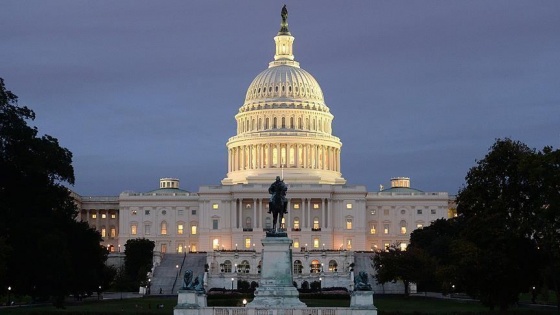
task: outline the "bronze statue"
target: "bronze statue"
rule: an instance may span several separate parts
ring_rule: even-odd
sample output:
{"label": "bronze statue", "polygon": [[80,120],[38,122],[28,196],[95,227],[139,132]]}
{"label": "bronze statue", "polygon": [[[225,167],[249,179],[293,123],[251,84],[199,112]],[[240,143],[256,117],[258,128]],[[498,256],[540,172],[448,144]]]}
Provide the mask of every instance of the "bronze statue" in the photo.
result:
{"label": "bronze statue", "polygon": [[281,16],[282,20],[281,24],[281,28],[279,32],[280,33],[282,33],[289,34],[287,18],[288,18],[288,11],[286,5],[284,5],[281,11]]}
{"label": "bronze statue", "polygon": [[372,287],[368,280],[368,275],[366,272],[362,271],[355,276],[354,281],[355,287],[354,285],[354,290],[357,291],[371,291]]}
{"label": "bronze statue", "polygon": [[272,232],[278,232],[277,224],[279,215],[280,217],[280,222],[281,222],[285,213],[287,213],[287,200],[286,198],[287,186],[279,176],[277,176],[275,182],[269,187],[268,191],[271,195],[269,203],[269,209],[268,214],[273,213],[273,223]]}
{"label": "bronze statue", "polygon": [[185,290],[192,290],[192,286],[191,285],[193,277],[193,271],[191,270],[187,270],[184,275],[183,280],[183,284],[182,289]]}

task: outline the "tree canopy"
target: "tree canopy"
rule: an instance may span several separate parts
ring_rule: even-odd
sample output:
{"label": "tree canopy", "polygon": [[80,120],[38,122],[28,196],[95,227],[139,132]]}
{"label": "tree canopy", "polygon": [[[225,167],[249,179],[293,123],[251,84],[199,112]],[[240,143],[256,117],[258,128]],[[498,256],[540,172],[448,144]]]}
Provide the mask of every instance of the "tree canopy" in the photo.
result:
{"label": "tree canopy", "polygon": [[75,179],[72,164],[72,153],[67,149],[60,146],[57,139],[48,135],[39,136],[38,128],[29,126],[26,122],[35,120],[35,113],[27,107],[18,105],[18,97],[5,88],[4,80],[0,78],[0,256],[0,283],[2,290],[10,286],[14,294],[29,295],[36,297],[56,296],[59,306],[65,294],[93,291],[97,288],[107,253],[99,244],[101,240],[100,234],[85,223],[75,221],[77,209],[69,189],[63,184],[73,185]]}

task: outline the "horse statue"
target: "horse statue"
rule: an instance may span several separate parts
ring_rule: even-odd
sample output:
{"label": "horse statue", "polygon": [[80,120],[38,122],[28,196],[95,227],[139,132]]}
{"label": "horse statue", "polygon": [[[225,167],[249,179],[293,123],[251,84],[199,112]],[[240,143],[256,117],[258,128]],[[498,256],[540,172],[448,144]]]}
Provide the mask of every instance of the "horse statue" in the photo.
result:
{"label": "horse statue", "polygon": [[[277,233],[281,231],[281,223],[283,219],[285,213],[287,213],[287,202],[286,197],[287,187],[283,181],[277,176],[275,181],[270,187],[268,191],[271,195],[269,206],[269,213],[273,213],[273,224],[272,228],[270,232]],[[280,222],[280,224],[277,223]]]}

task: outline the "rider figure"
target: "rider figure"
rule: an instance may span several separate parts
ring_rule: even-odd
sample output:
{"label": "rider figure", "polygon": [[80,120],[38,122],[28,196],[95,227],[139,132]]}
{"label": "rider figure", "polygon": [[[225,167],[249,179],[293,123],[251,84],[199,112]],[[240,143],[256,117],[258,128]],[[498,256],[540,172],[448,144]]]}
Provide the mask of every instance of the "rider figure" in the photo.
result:
{"label": "rider figure", "polygon": [[[277,194],[281,194],[281,198],[282,202],[283,205],[287,203],[286,195],[287,189],[287,187],[283,181],[280,177],[281,176],[277,176],[275,182],[271,184],[271,185],[268,190],[269,194],[271,194],[270,200],[270,204],[272,203]],[[271,214],[271,208],[269,205],[269,210],[267,213]],[[288,211],[284,211],[285,214]]]}

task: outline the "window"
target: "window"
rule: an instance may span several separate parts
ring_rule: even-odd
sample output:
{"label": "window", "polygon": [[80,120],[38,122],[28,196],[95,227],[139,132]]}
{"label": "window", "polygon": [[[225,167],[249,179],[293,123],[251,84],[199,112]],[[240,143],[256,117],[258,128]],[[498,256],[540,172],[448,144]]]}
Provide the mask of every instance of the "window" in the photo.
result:
{"label": "window", "polygon": [[167,235],[167,224],[164,220],[161,224],[160,234],[163,235]]}
{"label": "window", "polygon": [[219,239],[215,238],[217,239],[213,239],[212,246],[214,250],[218,250],[219,248]]}
{"label": "window", "polygon": [[347,203],[346,205],[346,209],[352,209],[353,207],[354,206],[350,203]]}
{"label": "window", "polygon": [[103,219],[104,219],[108,216],[106,214],[102,214],[101,217]]}
{"label": "window", "polygon": [[132,210],[131,213],[133,216],[137,215],[137,211],[136,210]]}
{"label": "window", "polygon": [[293,247],[296,248],[296,249],[300,247],[299,239],[297,238],[295,238],[293,242]]}
{"label": "window", "polygon": [[313,205],[313,209],[319,209],[319,204],[318,203],[314,203]]}
{"label": "window", "polygon": [[318,217],[314,217],[313,222],[313,229],[318,230],[320,228],[319,221]]}
{"label": "window", "polygon": [[400,230],[401,234],[406,234],[407,230],[406,221],[402,220],[400,223]]}
{"label": "window", "polygon": [[423,224],[419,223],[415,226],[418,228],[422,228],[423,226]]}
{"label": "window", "polygon": [[422,215],[422,209],[417,209],[417,213],[418,215]]}
{"label": "window", "polygon": [[191,211],[191,215],[196,215],[197,211],[196,209],[192,209]]}
{"label": "window", "polygon": [[303,270],[303,265],[301,261],[300,260],[296,260],[295,262],[294,260],[293,273],[296,274],[301,274]]}
{"label": "window", "polygon": [[245,240],[244,245],[245,243],[244,247],[247,249],[250,249],[251,247],[251,238],[246,237]]}
{"label": "window", "polygon": [[131,235],[137,235],[137,226],[136,224],[132,224],[131,227]]}
{"label": "window", "polygon": [[407,244],[403,242],[404,243],[400,243],[400,247],[401,251],[406,251],[407,247]]}
{"label": "window", "polygon": [[167,251],[167,244],[161,244],[161,251],[162,253],[166,253]]}
{"label": "window", "polygon": [[212,205],[212,209],[216,210],[220,208],[219,207],[218,203],[213,203]]}
{"label": "window", "polygon": [[150,210],[145,210],[145,215],[150,215]]}
{"label": "window", "polygon": [[223,272],[226,273],[231,273],[232,271],[232,264],[230,260],[226,260],[223,264]]}
{"label": "window", "polygon": [[191,233],[192,235],[196,235],[197,233],[197,225],[191,225]]}
{"label": "window", "polygon": [[184,215],[184,210],[178,210],[178,215],[180,216]]}
{"label": "window", "polygon": [[384,215],[389,215],[389,210],[388,209],[384,209]]}
{"label": "window", "polygon": [[151,233],[151,225],[147,224],[146,223],[145,228],[144,230],[146,235],[150,235]]}
{"label": "window", "polygon": [[115,228],[111,228],[110,231],[110,237],[112,238],[116,237],[116,230]]}
{"label": "window", "polygon": [[372,235],[376,234],[376,223],[372,223],[371,222],[370,227],[371,225],[370,234],[374,234]]}
{"label": "window", "polygon": [[431,209],[431,214],[434,215],[436,214],[436,210],[435,209]]}
{"label": "window", "polygon": [[351,230],[352,228],[352,220],[351,218],[347,218],[346,221],[346,228],[347,230]]}
{"label": "window", "polygon": [[405,215],[406,214],[406,210],[404,209],[403,209],[400,211],[401,215]]}
{"label": "window", "polygon": [[296,204],[295,203],[293,207],[295,208],[293,209],[300,209],[300,205],[301,204],[297,203]]}
{"label": "window", "polygon": [[177,233],[178,235],[182,235],[184,230],[184,225],[182,224],[178,224],[177,229]]}
{"label": "window", "polygon": [[384,234],[389,234],[389,224],[384,224]]}
{"label": "window", "polygon": [[245,227],[249,229],[252,228],[252,221],[251,217],[248,217],[246,218]]}
{"label": "window", "polygon": [[313,247],[315,248],[319,248],[319,241],[320,241],[318,237],[314,237],[316,238],[313,238]]}
{"label": "window", "polygon": [[98,218],[97,217],[97,214],[93,213],[95,214],[91,214],[91,218],[94,219]]}
{"label": "window", "polygon": [[161,211],[162,215],[166,215],[167,211],[166,210],[162,210],[162,213]]}
{"label": "window", "polygon": [[300,221],[298,217],[296,217],[295,219],[294,217],[293,224],[293,229],[295,230],[299,230],[300,228]]}
{"label": "window", "polygon": [[250,271],[250,265],[248,261],[247,260],[243,260],[241,263],[241,264],[238,265],[237,272],[242,273],[249,273]]}
{"label": "window", "polygon": [[213,219],[212,222],[212,229],[216,230],[219,229],[219,220],[217,219]]}
{"label": "window", "polygon": [[105,238],[106,236],[106,228],[102,227],[101,230],[101,237]]}
{"label": "window", "polygon": [[331,260],[329,261],[328,270],[331,272],[336,272],[337,270],[338,265],[336,261],[335,260]]}
{"label": "window", "polygon": [[346,243],[346,247],[348,250],[352,249],[352,239],[347,239]]}
{"label": "window", "polygon": [[311,263],[310,268],[311,268],[310,272],[313,273],[319,273],[321,269],[321,265],[319,261],[317,260],[313,260]]}
{"label": "window", "polygon": [[111,214],[111,219],[115,219],[116,218],[116,214],[112,213],[114,214]]}
{"label": "window", "polygon": [[371,216],[372,215],[376,215],[376,211],[377,210],[373,209],[371,210],[370,211]]}

